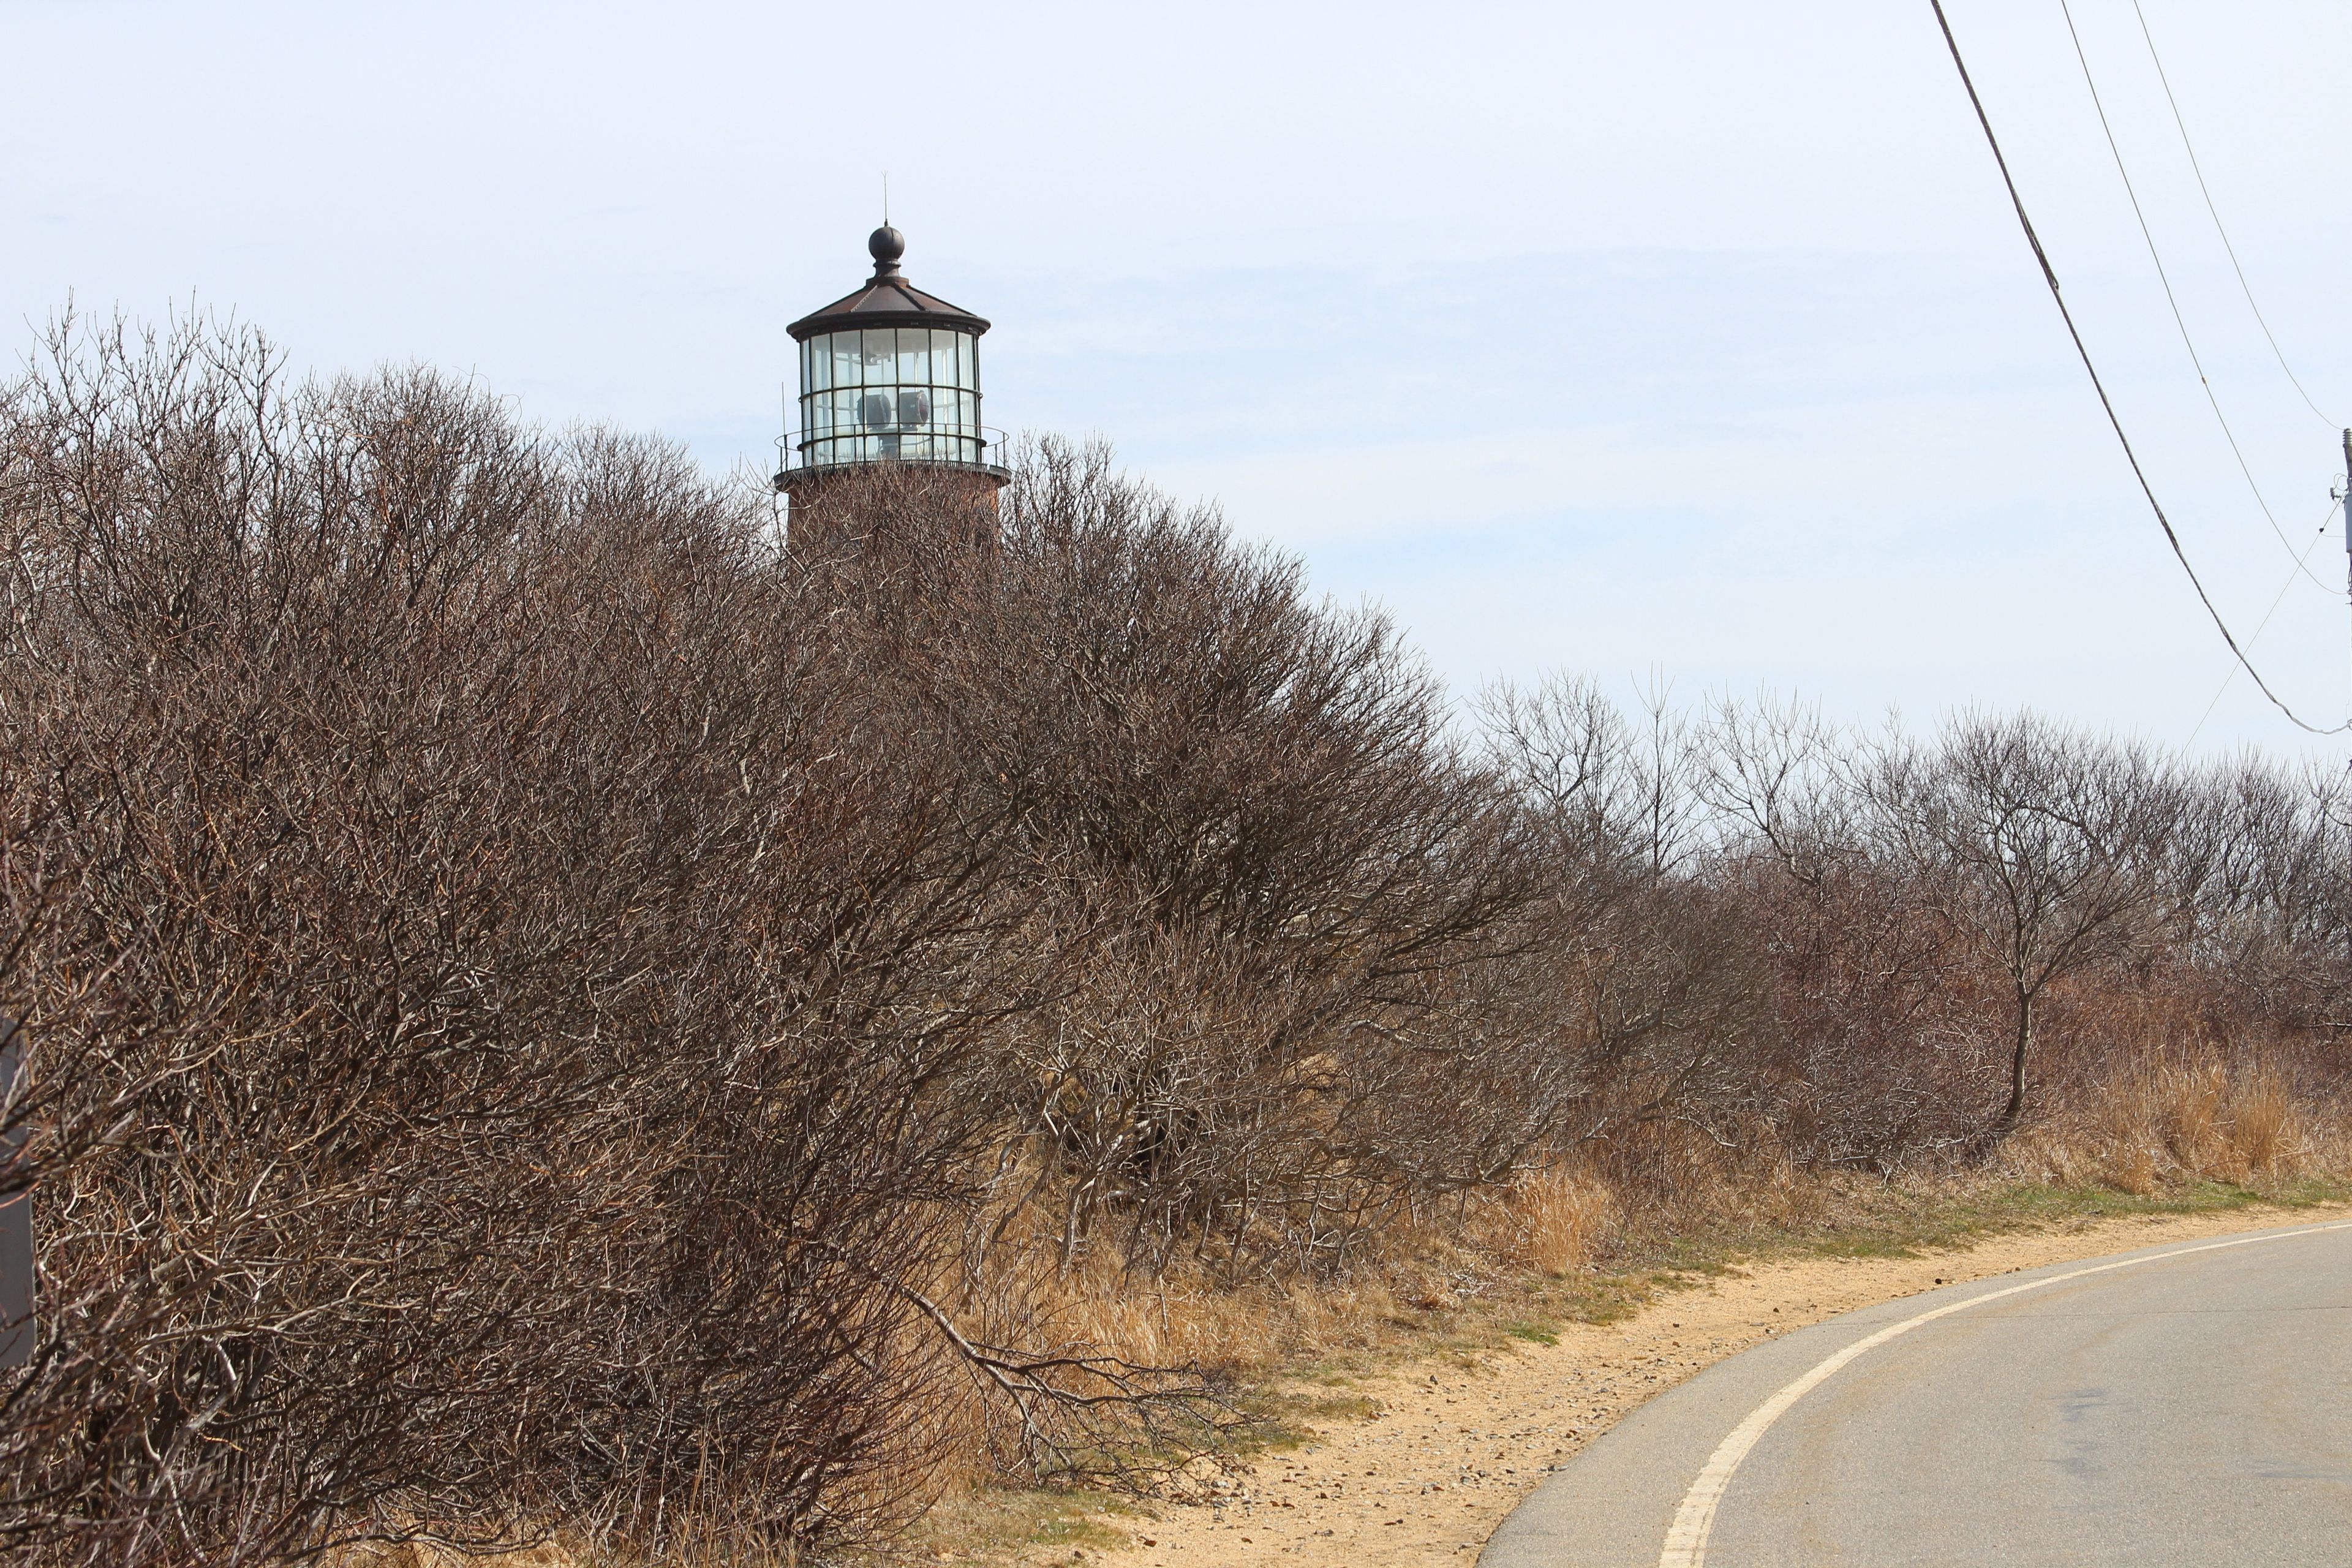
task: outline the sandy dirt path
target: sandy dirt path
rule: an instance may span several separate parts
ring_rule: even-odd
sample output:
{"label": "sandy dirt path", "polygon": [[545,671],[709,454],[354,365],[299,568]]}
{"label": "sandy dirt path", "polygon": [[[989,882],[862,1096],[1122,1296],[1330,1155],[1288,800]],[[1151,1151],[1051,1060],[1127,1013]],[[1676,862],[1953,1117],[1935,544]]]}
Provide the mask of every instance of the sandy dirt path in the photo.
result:
{"label": "sandy dirt path", "polygon": [[1643,1401],[1717,1362],[1771,1336],[1866,1305],[2022,1268],[2284,1224],[2345,1208],[2263,1209],[2083,1222],[1916,1258],[1803,1259],[1759,1263],[1697,1288],[1669,1293],[1613,1325],[1562,1327],[1558,1344],[1491,1353],[1475,1373],[1455,1363],[1408,1364],[1349,1388],[1378,1402],[1380,1415],[1329,1426],[1307,1447],[1262,1459],[1216,1503],[1155,1506],[1125,1549],[1069,1553],[1100,1568],[1227,1568],[1278,1558],[1324,1568],[1371,1568],[1467,1562],[1506,1514],[1559,1463]]}

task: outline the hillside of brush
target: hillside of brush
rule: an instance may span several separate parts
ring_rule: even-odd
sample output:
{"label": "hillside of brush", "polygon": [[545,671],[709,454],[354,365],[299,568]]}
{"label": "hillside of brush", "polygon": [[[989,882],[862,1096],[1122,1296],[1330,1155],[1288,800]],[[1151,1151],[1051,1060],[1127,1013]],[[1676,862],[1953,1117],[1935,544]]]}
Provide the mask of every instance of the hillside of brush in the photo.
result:
{"label": "hillside of brush", "polygon": [[1563,1277],[1707,1228],[1785,1226],[1911,1184],[2264,1184],[2349,1169],[2343,1031],[2352,998],[2352,806],[2338,775],[2263,760],[2199,761],[2026,715],[1957,714],[1928,732],[1850,732],[1792,703],[1623,710],[1579,679],[1449,694],[1381,614],[1321,602],[1294,563],[1116,471],[1099,449],[1038,446],[1003,492],[1002,540],[977,543],[961,491],[900,469],[843,490],[824,544],[793,548],[762,485],[713,479],[656,440],[528,427],[489,394],[420,369],[298,385],[257,337],[64,328],[48,360],[0,394],[0,1012],[21,1017],[28,1071],[4,1110],[24,1142],[0,1188],[34,1198],[41,1306],[32,1363],[0,1374],[0,1542],[28,1564],[272,1563],[361,1540],[520,1541],[554,1527],[650,1562],[719,1542],[801,1559],[891,1540],[955,1478],[1148,1489],[1184,1485],[1250,1415],[1234,1379],[1510,1278]]}

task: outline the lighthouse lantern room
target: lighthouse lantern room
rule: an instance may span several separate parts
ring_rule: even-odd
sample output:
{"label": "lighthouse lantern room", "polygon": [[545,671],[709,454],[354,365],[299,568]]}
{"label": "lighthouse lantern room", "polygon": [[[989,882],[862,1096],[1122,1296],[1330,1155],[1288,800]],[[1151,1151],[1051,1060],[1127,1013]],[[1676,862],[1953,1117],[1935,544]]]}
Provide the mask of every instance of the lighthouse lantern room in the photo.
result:
{"label": "lighthouse lantern room", "polygon": [[868,238],[875,272],[858,290],[790,324],[799,353],[798,429],[782,438],[783,462],[775,485],[799,501],[824,480],[867,465],[896,463],[946,467],[970,475],[992,499],[1009,476],[998,461],[1003,437],[982,425],[979,340],[989,321],[913,287],[898,269],[906,243],[902,233],[886,224]]}

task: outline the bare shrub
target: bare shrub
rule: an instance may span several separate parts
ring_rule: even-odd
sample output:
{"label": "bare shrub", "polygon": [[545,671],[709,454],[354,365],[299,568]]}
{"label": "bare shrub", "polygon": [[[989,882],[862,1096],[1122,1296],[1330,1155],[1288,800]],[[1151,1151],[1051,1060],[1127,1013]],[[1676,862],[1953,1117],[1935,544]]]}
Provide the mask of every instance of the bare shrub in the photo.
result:
{"label": "bare shrub", "polygon": [[1064,1266],[1103,1239],[1149,1273],[1188,1253],[1227,1272],[1333,1266],[1422,1194],[1507,1176],[1543,1126],[1520,1098],[1463,1091],[1513,1055],[1517,1040],[1480,1038],[1479,963],[1517,940],[1507,919],[1528,897],[1508,805],[1496,781],[1460,754],[1433,681],[1380,616],[1332,613],[1306,600],[1297,563],[1234,544],[1217,521],[1111,475],[1103,453],[1045,446],[1011,489],[990,631],[964,649],[976,769],[1024,793],[1034,856],[1066,924],[1087,934],[1075,987],[1021,1026],[1016,1059],[1035,1157],[1023,1167],[1037,1201],[1053,1207]]}
{"label": "bare shrub", "polygon": [[957,1372],[913,1292],[953,1245],[991,1106],[974,1047],[1038,982],[1021,897],[1003,874],[1015,812],[973,795],[910,682],[880,679],[900,648],[861,633],[855,590],[786,569],[755,500],[709,487],[673,451],[592,433],[558,444],[515,426],[491,400],[419,373],[288,392],[258,341],[194,334],[145,345],[115,334],[77,346],[9,395],[1,509],[10,616],[0,676],[12,952],[6,1002],[26,1017],[35,1093],[12,1113],[35,1134],[11,1180],[41,1200],[45,1315],[35,1365],[7,1378],[0,1532],[58,1561],[235,1563],[275,1558],[358,1530],[488,1541],[565,1515],[656,1542],[699,1508],[783,1542],[885,1528],[912,1505],[931,1427],[911,1419]]}

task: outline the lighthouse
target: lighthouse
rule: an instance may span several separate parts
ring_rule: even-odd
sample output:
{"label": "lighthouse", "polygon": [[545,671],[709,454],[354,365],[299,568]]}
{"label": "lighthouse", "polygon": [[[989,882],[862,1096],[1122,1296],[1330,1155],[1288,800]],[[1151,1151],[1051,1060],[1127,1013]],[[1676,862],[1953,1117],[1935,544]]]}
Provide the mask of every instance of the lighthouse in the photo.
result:
{"label": "lighthouse", "polygon": [[797,426],[782,438],[783,461],[773,483],[791,499],[795,538],[827,510],[822,498],[844,478],[893,465],[909,468],[994,518],[997,490],[1008,481],[1002,432],[982,426],[979,343],[991,324],[986,320],[914,287],[900,270],[907,239],[887,223],[868,237],[874,272],[858,289],[791,323],[787,330],[798,347]]}

